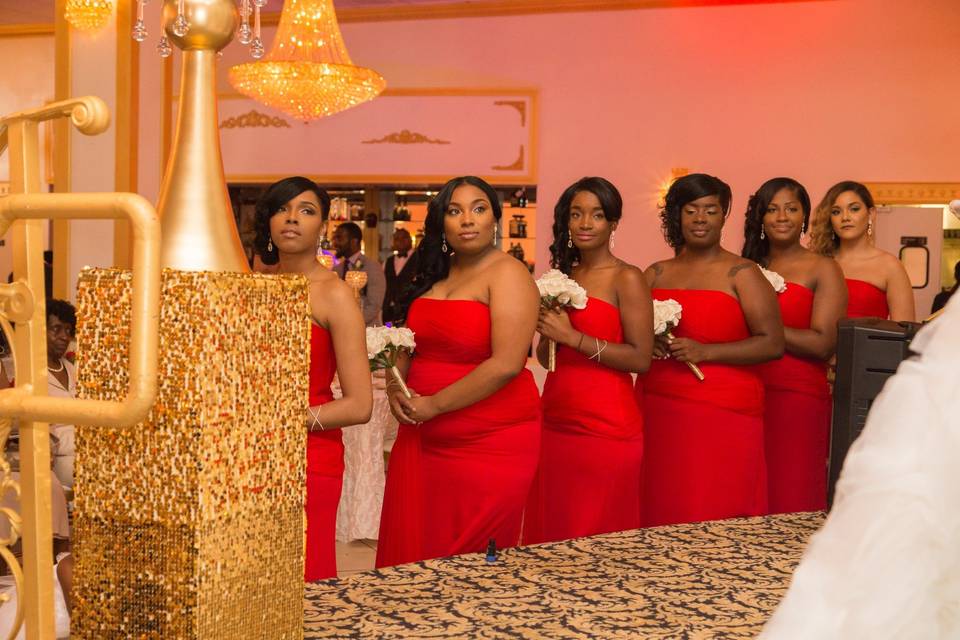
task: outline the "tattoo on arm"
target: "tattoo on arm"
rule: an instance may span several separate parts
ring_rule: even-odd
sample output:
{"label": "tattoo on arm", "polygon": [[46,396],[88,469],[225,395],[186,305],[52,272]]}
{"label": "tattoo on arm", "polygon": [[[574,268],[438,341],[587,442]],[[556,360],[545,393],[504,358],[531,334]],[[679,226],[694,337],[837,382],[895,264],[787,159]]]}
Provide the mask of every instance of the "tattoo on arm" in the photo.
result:
{"label": "tattoo on arm", "polygon": [[663,265],[659,263],[655,263],[652,267],[653,271],[656,276],[658,276],[662,275],[663,269]]}
{"label": "tattoo on arm", "polygon": [[744,269],[750,268],[754,263],[750,262],[743,262],[735,265],[728,271],[728,277],[733,278],[736,274]]}

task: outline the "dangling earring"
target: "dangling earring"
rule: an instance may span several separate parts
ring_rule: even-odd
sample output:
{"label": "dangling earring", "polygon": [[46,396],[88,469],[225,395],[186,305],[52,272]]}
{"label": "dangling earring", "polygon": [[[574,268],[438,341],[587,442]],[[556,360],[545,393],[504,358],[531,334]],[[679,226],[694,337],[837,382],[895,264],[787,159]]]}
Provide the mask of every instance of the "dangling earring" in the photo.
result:
{"label": "dangling earring", "polygon": [[805,235],[806,231],[806,225],[805,221],[802,225],[801,232],[801,237],[803,237]]}
{"label": "dangling earring", "polygon": [[867,232],[868,236],[872,236],[873,227],[872,222],[873,221],[868,221],[868,227]]}
{"label": "dangling earring", "polygon": [[273,245],[272,241],[272,237],[268,239],[267,251],[270,252],[272,252],[274,248]]}
{"label": "dangling earring", "polygon": [[760,237],[761,240],[765,239],[765,233],[764,228],[765,227],[761,226]]}
{"label": "dangling earring", "polygon": [[572,234],[571,234],[569,235],[568,236],[567,247],[569,248],[573,248],[572,238]]}
{"label": "dangling earring", "polygon": [[610,250],[613,250],[615,246],[615,240],[614,242],[615,233],[615,229],[611,231],[611,233],[609,241],[609,246]]}
{"label": "dangling earring", "polygon": [[448,247],[446,243],[445,234],[442,234],[442,246],[441,248],[443,253],[448,253]]}
{"label": "dangling earring", "polygon": [[496,224],[495,223],[494,228],[492,243],[493,246],[497,246],[496,245],[498,230],[498,225]]}

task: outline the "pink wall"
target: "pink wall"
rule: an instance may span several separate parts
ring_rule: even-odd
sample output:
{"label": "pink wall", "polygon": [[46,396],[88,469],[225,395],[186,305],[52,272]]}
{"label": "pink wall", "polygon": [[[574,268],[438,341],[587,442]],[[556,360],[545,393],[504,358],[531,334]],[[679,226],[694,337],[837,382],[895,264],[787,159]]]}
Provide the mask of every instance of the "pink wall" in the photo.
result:
{"label": "pink wall", "polygon": [[[670,255],[659,234],[655,205],[658,188],[674,166],[713,172],[732,184],[736,211],[726,235],[729,249],[739,249],[741,215],[748,193],[770,176],[787,173],[806,183],[815,201],[832,182],[845,177],[882,181],[960,181],[960,170],[952,155],[960,136],[956,105],[960,102],[960,44],[954,32],[960,21],[960,4],[954,0],[827,0],[816,2],[539,15],[412,22],[354,23],[342,28],[354,60],[384,73],[391,87],[531,87],[539,90],[539,209],[546,214],[564,186],[585,174],[601,174],[613,180],[623,192],[627,213],[618,240],[618,253],[641,266]],[[141,81],[140,191],[155,199],[159,185],[159,63],[152,38],[143,49]],[[36,38],[29,41],[42,52],[26,51],[16,39],[8,39],[10,68],[34,68],[33,81],[5,75],[0,90],[9,111],[17,97],[35,95],[35,77],[45,77],[52,93],[52,39]],[[549,237],[538,237],[538,266],[545,266]],[[237,45],[232,45],[223,62],[246,59]]]}
{"label": "pink wall", "polygon": [[[954,33],[960,21],[960,4],[954,0],[826,0],[813,2],[423,21],[346,24],[342,31],[355,62],[381,71],[391,87],[530,87],[539,89],[539,210],[548,212],[564,186],[586,174],[602,174],[622,190],[626,214],[617,245],[620,256],[643,267],[670,254],[660,235],[655,205],[658,188],[675,166],[714,173],[731,183],[734,193],[734,214],[725,237],[730,250],[739,250],[743,210],[749,192],[773,175],[792,175],[806,184],[815,200],[838,179],[925,181],[960,181],[960,171],[951,154],[960,136],[956,106],[960,101],[960,43]],[[157,176],[155,148],[141,139],[141,183],[149,197],[147,173]],[[158,120],[156,95],[146,91],[141,125],[153,127]],[[537,267],[545,267],[549,237],[538,237]],[[239,61],[245,54],[233,44],[223,62]],[[148,76],[145,61],[143,85],[160,83],[156,75]]]}

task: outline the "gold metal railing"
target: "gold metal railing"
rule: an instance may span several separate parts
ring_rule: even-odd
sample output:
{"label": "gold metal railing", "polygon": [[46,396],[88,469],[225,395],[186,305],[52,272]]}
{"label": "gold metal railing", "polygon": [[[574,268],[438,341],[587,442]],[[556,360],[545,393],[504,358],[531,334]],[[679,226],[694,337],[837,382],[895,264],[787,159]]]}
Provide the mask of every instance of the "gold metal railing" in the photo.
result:
{"label": "gold metal railing", "polygon": [[[41,194],[39,151],[39,123],[61,117],[70,117],[77,129],[88,136],[102,133],[109,124],[109,112],[102,99],[82,96],[0,118],[0,152],[10,149],[10,195],[0,199],[0,236],[11,233],[15,282],[0,285],[0,325],[8,335],[16,363],[15,388],[0,391],[0,446],[5,442],[11,418],[19,418],[21,475],[19,488],[10,480],[9,468],[0,463],[0,491],[20,491],[21,505],[20,523],[13,513],[1,513],[11,519],[11,535],[0,543],[0,555],[10,564],[18,590],[18,618],[9,638],[16,636],[22,615],[28,640],[54,638],[49,422],[116,427],[132,426],[144,420],[157,395],[157,351],[160,285],[160,225],[154,208],[140,196],[127,193]],[[43,220],[106,219],[127,218],[133,231],[132,303],[129,392],[122,402],[47,397],[46,313],[43,264]],[[23,575],[4,546],[16,543],[19,531],[23,536]]]}

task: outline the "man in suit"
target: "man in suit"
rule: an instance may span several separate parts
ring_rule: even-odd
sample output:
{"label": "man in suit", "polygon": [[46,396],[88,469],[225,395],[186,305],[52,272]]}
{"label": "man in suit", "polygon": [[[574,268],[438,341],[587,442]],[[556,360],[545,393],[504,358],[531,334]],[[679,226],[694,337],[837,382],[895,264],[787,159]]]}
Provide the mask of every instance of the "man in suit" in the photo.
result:
{"label": "man in suit", "polygon": [[412,251],[412,239],[409,232],[405,229],[400,228],[395,231],[393,237],[393,248],[394,254],[385,261],[384,271],[386,282],[386,291],[383,308],[383,323],[399,324],[404,320],[409,302],[404,295],[417,271],[417,258],[416,253]]}
{"label": "man in suit", "polygon": [[347,271],[361,270],[367,274],[367,282],[360,294],[364,319],[367,326],[373,326],[379,322],[386,286],[382,265],[375,258],[361,254],[362,231],[356,223],[347,222],[338,226],[333,236],[333,242],[338,262],[334,269],[341,279],[345,279]]}

